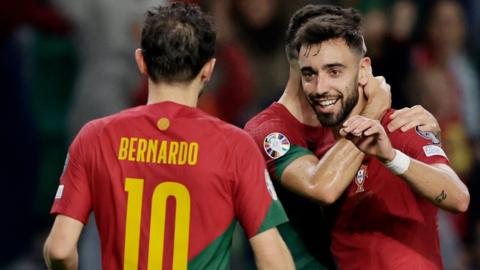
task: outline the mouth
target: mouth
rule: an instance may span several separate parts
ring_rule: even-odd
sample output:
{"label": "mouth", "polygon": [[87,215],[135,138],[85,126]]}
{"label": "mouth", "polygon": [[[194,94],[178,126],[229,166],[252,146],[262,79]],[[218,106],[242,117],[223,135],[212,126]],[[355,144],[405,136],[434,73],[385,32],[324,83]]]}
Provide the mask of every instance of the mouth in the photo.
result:
{"label": "mouth", "polygon": [[335,98],[321,99],[316,102],[320,107],[326,108],[330,106],[333,106],[340,98],[337,97]]}
{"label": "mouth", "polygon": [[332,113],[336,104],[340,102],[337,102],[342,98],[337,96],[335,97],[326,97],[318,98],[313,100],[313,105],[315,105],[319,111],[319,112],[324,113]]}

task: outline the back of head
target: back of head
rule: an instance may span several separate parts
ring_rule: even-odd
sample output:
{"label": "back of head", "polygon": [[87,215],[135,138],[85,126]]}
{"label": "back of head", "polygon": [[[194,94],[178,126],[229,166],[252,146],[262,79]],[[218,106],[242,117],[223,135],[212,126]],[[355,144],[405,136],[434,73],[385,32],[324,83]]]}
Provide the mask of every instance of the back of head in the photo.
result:
{"label": "back of head", "polygon": [[[343,8],[338,6],[326,5],[310,5],[305,6],[297,11],[291,18],[286,35],[286,51],[288,60],[298,60],[298,55],[299,35],[302,35],[302,42],[310,44],[319,43],[325,40],[336,38],[344,38],[347,43],[350,47],[359,49],[364,56],[366,49],[363,40],[362,34],[360,30],[361,22],[361,15],[355,10],[351,8]],[[316,24],[316,28],[311,26]]]}
{"label": "back of head", "polygon": [[216,34],[208,17],[202,12],[198,6],[184,3],[173,3],[171,6],[155,8],[147,12],[144,26],[142,32],[141,45],[144,58],[150,79],[156,82],[186,82],[195,78],[203,66],[214,56],[215,46]]}

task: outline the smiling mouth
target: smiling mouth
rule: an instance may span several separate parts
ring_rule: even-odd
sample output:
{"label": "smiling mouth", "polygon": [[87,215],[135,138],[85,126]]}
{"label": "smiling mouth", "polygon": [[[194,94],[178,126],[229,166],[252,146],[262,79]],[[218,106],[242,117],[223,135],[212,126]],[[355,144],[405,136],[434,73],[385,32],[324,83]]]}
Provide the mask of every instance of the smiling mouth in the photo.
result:
{"label": "smiling mouth", "polygon": [[315,100],[314,104],[323,108],[327,108],[334,105],[335,104],[340,100],[340,97],[336,97],[332,98],[324,98]]}
{"label": "smiling mouth", "polygon": [[331,106],[332,105],[336,103],[339,99],[338,98],[336,99],[322,100],[318,102],[320,106],[325,107]]}

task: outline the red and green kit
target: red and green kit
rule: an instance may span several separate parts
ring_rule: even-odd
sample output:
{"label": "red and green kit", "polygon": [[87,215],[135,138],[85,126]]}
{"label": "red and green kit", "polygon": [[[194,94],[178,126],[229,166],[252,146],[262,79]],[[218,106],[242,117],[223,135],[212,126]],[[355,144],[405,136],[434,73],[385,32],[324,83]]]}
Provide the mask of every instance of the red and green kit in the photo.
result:
{"label": "red and green kit", "polygon": [[101,241],[103,269],[215,269],[228,269],[230,262],[230,248],[235,224],[239,221],[248,238],[288,221],[272,185],[261,155],[253,140],[243,131],[208,115],[197,109],[170,102],[163,102],[133,108],[105,118],[95,120],[85,125],[72,143],[51,212],[71,217],[87,224],[89,213],[94,212]]}
{"label": "red and green kit", "polygon": [[331,269],[335,268],[330,249],[329,224],[326,218],[325,208],[289,190],[281,185],[281,176],[286,167],[299,158],[306,155],[318,155],[324,152],[333,145],[334,141],[333,135],[328,129],[306,125],[300,122],[280,103],[274,103],[258,114],[246,124],[245,129],[254,139],[258,147],[261,151],[266,161],[268,170],[274,182],[279,197],[290,219],[289,223],[279,227],[279,231],[290,249],[297,269],[324,269],[322,265]]}

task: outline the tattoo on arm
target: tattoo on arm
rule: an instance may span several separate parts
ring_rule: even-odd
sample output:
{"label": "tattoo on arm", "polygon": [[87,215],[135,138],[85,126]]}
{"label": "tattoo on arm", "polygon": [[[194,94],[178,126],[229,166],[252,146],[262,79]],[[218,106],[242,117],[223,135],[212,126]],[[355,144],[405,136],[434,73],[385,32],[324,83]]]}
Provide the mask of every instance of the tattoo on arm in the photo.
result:
{"label": "tattoo on arm", "polygon": [[447,198],[447,194],[443,189],[440,194],[436,197],[435,196],[435,201],[438,203],[440,203],[446,199]]}

